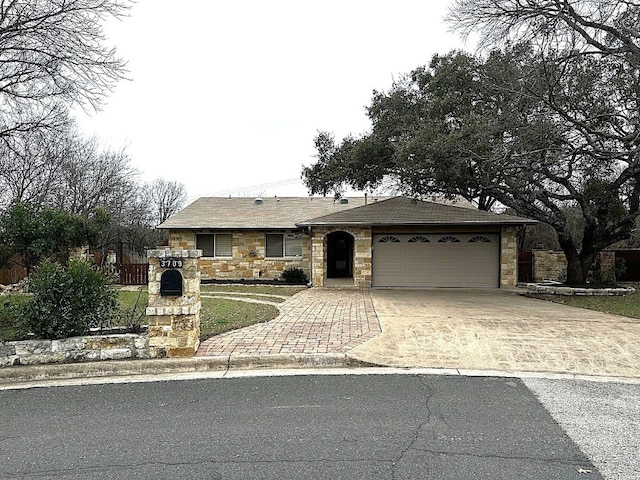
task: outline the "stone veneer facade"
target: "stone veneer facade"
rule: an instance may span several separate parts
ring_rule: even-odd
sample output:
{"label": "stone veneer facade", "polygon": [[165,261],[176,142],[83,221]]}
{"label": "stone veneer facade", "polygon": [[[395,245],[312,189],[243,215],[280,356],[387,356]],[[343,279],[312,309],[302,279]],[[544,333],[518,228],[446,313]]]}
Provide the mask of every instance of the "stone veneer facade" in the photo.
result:
{"label": "stone veneer facade", "polygon": [[[201,299],[200,301],[200,273],[198,261],[202,254],[201,250],[174,249],[151,249],[147,253],[149,262],[148,306],[146,312],[149,323],[149,349],[151,358],[164,357],[189,357],[194,356],[199,344]],[[160,267],[160,260],[165,258],[177,258],[182,260],[183,266],[177,270],[182,274],[182,296],[161,296],[161,284],[162,274],[169,269]]]}
{"label": "stone veneer facade", "polygon": [[[227,279],[231,280],[274,279],[279,278],[284,270],[288,268],[302,268],[310,279],[311,241],[308,235],[302,235],[302,257],[296,257],[266,258],[265,231],[246,230],[232,232],[232,258],[201,257],[200,262],[201,275],[203,279]],[[171,248],[196,249],[196,232],[189,230],[170,231],[169,244]],[[208,231],[203,233],[213,233]]]}
{"label": "stone veneer facade", "polygon": [[356,287],[371,287],[372,265],[372,237],[371,228],[345,227],[340,228],[332,227],[314,227],[311,240],[312,244],[311,250],[312,252],[312,282],[314,286],[324,286],[326,277],[327,237],[330,233],[337,232],[345,232],[351,235],[354,239],[353,266],[353,282]]}
{"label": "stone veneer facade", "polygon": [[515,227],[502,227],[501,231],[500,260],[500,287],[513,287],[517,285],[518,279],[518,257],[517,230]]}
{"label": "stone veneer facade", "polygon": [[[354,286],[367,288],[371,286],[372,276],[372,237],[374,233],[400,233],[416,231],[415,227],[400,228],[396,227],[376,227],[374,231],[371,227],[312,227],[311,236],[303,234],[302,257],[265,258],[265,232],[256,230],[236,231],[232,233],[233,256],[229,258],[200,258],[199,262],[202,279],[227,279],[231,280],[250,279],[277,279],[285,269],[293,267],[302,268],[316,287],[325,285],[326,275],[327,237],[330,233],[341,231],[348,233],[354,238],[353,277]],[[517,285],[517,228],[508,226],[482,230],[500,233],[500,287],[511,287]],[[194,230],[171,230],[169,244],[172,249],[193,250],[196,245]],[[470,232],[468,228],[452,227],[437,227],[438,233]],[[429,232],[428,228],[420,228],[421,231]],[[201,233],[213,233],[208,230]]]}
{"label": "stone veneer facade", "polygon": [[[533,249],[533,282],[542,282],[546,280],[559,281],[564,281],[566,277],[567,262],[566,257],[563,251],[539,249]],[[615,265],[616,261],[615,252],[611,251],[603,251],[598,254],[594,267],[599,268],[604,275],[610,277],[602,279],[606,283],[609,281],[615,281]]]}

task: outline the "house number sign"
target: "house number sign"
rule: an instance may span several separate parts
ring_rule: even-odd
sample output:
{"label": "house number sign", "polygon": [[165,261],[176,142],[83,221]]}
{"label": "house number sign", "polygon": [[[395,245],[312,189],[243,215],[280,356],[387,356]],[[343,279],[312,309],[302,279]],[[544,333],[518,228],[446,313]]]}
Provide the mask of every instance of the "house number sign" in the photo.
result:
{"label": "house number sign", "polygon": [[183,266],[183,260],[179,258],[174,258],[171,257],[167,258],[161,258],[160,261],[160,267],[163,268],[182,268]]}

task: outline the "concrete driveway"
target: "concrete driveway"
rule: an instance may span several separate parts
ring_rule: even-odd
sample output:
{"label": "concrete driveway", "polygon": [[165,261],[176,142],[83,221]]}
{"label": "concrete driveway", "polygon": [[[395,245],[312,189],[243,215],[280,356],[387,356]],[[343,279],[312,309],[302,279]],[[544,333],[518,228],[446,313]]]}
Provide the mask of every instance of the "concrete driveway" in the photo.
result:
{"label": "concrete driveway", "polygon": [[422,290],[372,289],[370,293],[382,330],[376,337],[348,351],[348,357],[383,365],[403,367],[421,367],[566,373],[631,377],[640,377],[640,320],[581,309],[524,297],[511,290],[434,289]]}

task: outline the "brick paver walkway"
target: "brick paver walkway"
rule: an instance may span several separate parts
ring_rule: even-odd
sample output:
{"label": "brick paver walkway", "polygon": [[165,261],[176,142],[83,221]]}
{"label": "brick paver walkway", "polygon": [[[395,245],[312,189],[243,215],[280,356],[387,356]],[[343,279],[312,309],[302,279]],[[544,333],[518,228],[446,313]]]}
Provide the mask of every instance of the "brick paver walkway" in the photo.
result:
{"label": "brick paver walkway", "polygon": [[196,356],[223,356],[249,354],[261,355],[276,354],[304,354],[343,353],[367,341],[381,332],[380,326],[368,289],[316,288],[300,292],[278,306],[282,313],[274,320],[215,336],[201,343]]}

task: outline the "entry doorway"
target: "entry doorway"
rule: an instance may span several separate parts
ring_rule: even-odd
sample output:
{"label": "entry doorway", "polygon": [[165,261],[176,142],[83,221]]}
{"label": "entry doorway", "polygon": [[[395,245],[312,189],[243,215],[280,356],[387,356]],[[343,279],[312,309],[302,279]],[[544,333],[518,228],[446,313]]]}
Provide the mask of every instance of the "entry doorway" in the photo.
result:
{"label": "entry doorway", "polygon": [[327,278],[353,278],[353,257],[354,239],[352,235],[346,232],[339,231],[331,233],[327,236]]}

